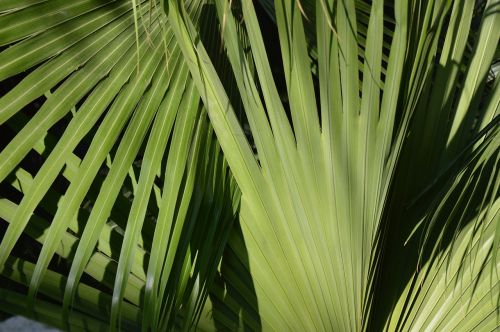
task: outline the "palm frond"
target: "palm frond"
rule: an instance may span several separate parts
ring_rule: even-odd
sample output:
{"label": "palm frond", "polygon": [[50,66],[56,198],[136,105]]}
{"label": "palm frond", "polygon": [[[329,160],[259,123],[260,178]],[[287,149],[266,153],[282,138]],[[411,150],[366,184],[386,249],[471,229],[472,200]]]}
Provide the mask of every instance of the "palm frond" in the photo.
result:
{"label": "palm frond", "polygon": [[117,1],[5,0],[0,2],[0,123],[2,134],[0,157],[0,223],[1,311],[26,315],[66,330],[221,330],[332,331],[495,330],[499,321],[498,251],[500,243],[499,203],[500,95],[498,76],[489,72],[498,59],[500,32],[500,1],[265,0]]}
{"label": "palm frond", "polygon": [[[0,246],[0,265],[2,269],[2,297],[0,309],[9,313],[26,315],[65,329],[136,329],[142,326],[163,330],[178,326],[180,318],[187,327],[196,320],[197,301],[210,286],[239,204],[239,195],[200,103],[199,97],[160,4],[155,1],[106,1],[86,0],[71,3],[52,1],[2,2],[0,45],[10,45],[1,52],[0,79],[9,87],[0,98],[0,122],[6,135],[0,154],[0,179],[2,183],[0,214],[5,231]],[[192,19],[201,24],[200,14],[204,1],[193,1],[188,8]],[[208,250],[194,230],[198,228],[212,235],[213,246]],[[223,195],[227,203],[218,198],[217,213],[200,214],[200,210],[212,209],[213,198]],[[29,110],[33,103],[39,103],[39,109]],[[30,167],[30,160],[36,160],[34,167]]]}
{"label": "palm frond", "polygon": [[[254,60],[253,65],[243,56],[237,35],[233,10],[226,10],[228,2],[216,1],[220,22],[224,22],[224,42],[239,89],[258,154],[258,162],[253,156],[215,69],[180,1],[170,1],[169,14],[175,33],[229,164],[242,191],[241,223],[244,242],[236,252],[248,252],[249,266],[241,269],[251,274],[258,301],[250,312],[259,312],[263,330],[368,330],[371,315],[378,310],[371,304],[383,295],[376,292],[379,272],[384,263],[386,236],[393,224],[402,221],[402,215],[389,215],[403,201],[393,198],[393,188],[405,179],[398,170],[406,166],[409,173],[413,169],[402,161],[399,155],[412,152],[406,148],[408,141],[427,135],[424,126],[415,125],[415,119],[425,114],[438,63],[437,56],[443,51],[439,37],[455,34],[443,29],[445,18],[470,15],[467,9],[440,0],[420,5],[416,2],[395,2],[393,8],[394,25],[386,70],[382,76],[385,7],[382,1],[372,1],[362,64],[363,79],[359,81],[357,6],[354,1],[325,2],[325,6],[316,6],[318,78],[311,74],[304,20],[297,1],[274,1],[275,15],[278,28],[289,109],[281,103],[270,68],[260,28],[252,2],[242,0],[241,9]],[[487,40],[499,40],[491,26],[500,22],[495,11],[491,11],[497,4],[491,0],[482,14],[487,18],[480,24],[474,56],[487,68],[494,58],[489,50],[497,48]],[[456,119],[463,118],[460,109],[475,111],[470,97],[461,102],[469,107],[452,105]],[[229,312],[218,321],[226,322],[226,327],[238,325],[239,317]],[[248,292],[248,286],[233,278],[234,286],[243,299]],[[330,29],[324,7],[331,11],[336,30]],[[475,89],[484,83],[484,78],[475,76],[470,83]],[[452,90],[465,98],[462,88],[453,81]],[[435,102],[445,106],[446,94],[435,96]],[[448,145],[444,144],[450,161],[457,156]],[[481,111],[497,112],[486,106]],[[464,66],[476,66],[473,59]],[[254,64],[257,78],[250,71]],[[445,75],[457,75],[451,69]],[[319,93],[314,83],[318,79]]]}

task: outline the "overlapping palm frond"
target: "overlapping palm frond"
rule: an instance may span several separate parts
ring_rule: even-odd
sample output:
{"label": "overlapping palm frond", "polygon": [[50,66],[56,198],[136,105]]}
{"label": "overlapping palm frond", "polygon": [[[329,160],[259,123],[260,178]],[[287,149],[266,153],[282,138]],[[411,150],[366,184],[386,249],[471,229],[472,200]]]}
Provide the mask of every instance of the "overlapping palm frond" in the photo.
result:
{"label": "overlapping palm frond", "polygon": [[363,0],[167,0],[163,1],[59,0],[4,0],[0,2],[0,120],[2,139],[0,155],[1,311],[29,316],[67,330],[140,330],[409,331],[493,331],[499,324],[499,261],[500,236],[499,209],[499,76],[488,72],[499,58],[500,0],[367,1]]}
{"label": "overlapping palm frond", "polygon": [[390,313],[384,330],[391,331],[431,330],[448,331],[494,331],[499,324],[498,309],[500,304],[499,289],[499,262],[498,258],[499,238],[498,222],[500,209],[498,195],[499,185],[498,164],[500,143],[498,139],[499,131],[498,125],[493,131],[489,132],[484,141],[474,152],[467,167],[458,171],[457,176],[449,180],[431,204],[432,210],[419,237],[413,239],[419,246],[417,267]]}
{"label": "overlapping palm frond", "polygon": [[[398,1],[388,5],[382,1],[372,1],[362,57],[359,50],[358,7],[356,1],[315,1],[316,16],[304,18],[303,2],[275,0],[274,5],[289,106],[282,103],[270,66],[254,5],[251,1],[216,1],[220,22],[224,22],[224,41],[248,119],[258,155],[255,159],[211,61],[180,1],[171,0],[169,17],[225,155],[242,192],[241,222],[244,241],[233,251],[242,253],[241,263],[248,252],[249,272],[255,285],[256,302],[250,295],[248,283],[238,276],[235,268],[225,276],[237,294],[232,299],[242,305],[239,314],[228,312],[218,320],[230,331],[242,326],[267,330],[368,330],[389,317],[386,327],[390,330],[456,328],[463,325],[446,325],[447,317],[464,314],[464,331],[473,322],[483,322],[486,329],[498,321],[496,272],[498,246],[491,239],[498,237],[498,189],[494,186],[480,195],[488,204],[467,204],[466,193],[485,181],[498,182],[497,163],[491,164],[498,156],[498,83],[494,92],[484,93],[487,72],[494,58],[500,35],[498,1],[489,1],[478,10],[463,1]],[[464,283],[477,279],[481,292],[473,293],[470,287],[454,293],[445,274],[458,271],[456,260],[464,253],[478,259],[469,279],[463,278]],[[450,205],[455,194],[460,196],[458,207],[484,216],[476,226],[454,214],[445,217],[441,204]],[[242,55],[240,41],[236,34],[235,16],[243,16],[254,60],[251,64]],[[392,259],[391,249],[404,247],[413,229],[413,238],[424,238],[421,249],[413,247],[415,254],[403,262]],[[386,71],[383,64],[386,18],[394,17]],[[316,45],[309,46],[304,22],[307,18],[316,24]],[[317,48],[317,75],[312,71],[308,48]],[[463,293],[474,304],[480,299],[481,307],[456,305]],[[440,301],[456,301],[438,308],[424,307],[440,295]],[[413,278],[393,271],[403,266],[415,272]],[[383,278],[395,289],[394,293],[384,293]],[[418,201],[419,213],[410,213],[413,199]],[[481,20],[476,27],[469,24],[474,13]],[[439,190],[439,185],[456,181],[449,189]],[[477,250],[477,238],[483,239],[485,246]],[[463,51],[471,39],[473,51]],[[435,292],[421,293],[424,287],[434,288]],[[455,170],[465,163],[466,167],[460,174]],[[407,286],[406,292],[398,291],[398,285]],[[428,245],[437,238],[437,248]],[[473,153],[481,156],[467,160]],[[471,243],[467,250],[460,244]],[[451,231],[454,241],[447,240]],[[479,227],[480,233],[469,231]],[[444,269],[443,260],[450,262]]]}
{"label": "overlapping palm frond", "polygon": [[[236,213],[239,202],[238,189],[230,175],[172,32],[160,3],[155,1],[108,1],[86,0],[74,2],[55,1],[1,1],[0,6],[0,43],[4,46],[0,55],[0,81],[4,82],[0,105],[2,144],[0,159],[2,238],[0,245],[0,264],[2,268],[1,311],[26,315],[65,329],[136,329],[142,327],[163,330],[178,323],[180,316],[188,327],[195,318],[193,307],[210,285]],[[192,1],[187,6],[192,19],[199,23],[203,1]],[[213,212],[213,200],[218,200],[217,212]]]}

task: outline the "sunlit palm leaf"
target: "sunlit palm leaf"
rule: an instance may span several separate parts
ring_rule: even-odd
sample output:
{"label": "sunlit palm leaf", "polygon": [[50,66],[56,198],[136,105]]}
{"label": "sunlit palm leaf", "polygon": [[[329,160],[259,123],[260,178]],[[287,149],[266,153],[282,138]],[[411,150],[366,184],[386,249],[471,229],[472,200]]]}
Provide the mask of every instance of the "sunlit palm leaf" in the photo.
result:
{"label": "sunlit palm leaf", "polygon": [[[0,247],[3,286],[0,308],[7,312],[27,315],[64,329],[223,330],[329,331],[396,330],[493,331],[499,324],[498,250],[500,245],[498,157],[500,89],[497,76],[490,80],[488,72],[498,57],[500,30],[500,1],[435,0],[429,1],[302,0],[124,1],[5,0],[0,2],[0,78],[4,92],[0,98],[0,123],[7,134],[0,153],[0,215],[5,231]],[[272,18],[269,27],[262,17],[263,10]]]}
{"label": "sunlit palm leaf", "polygon": [[[206,293],[213,277],[239,204],[238,189],[234,184],[199,103],[199,99],[160,4],[154,1],[131,2],[86,0],[70,3],[64,1],[2,2],[0,44],[11,46],[2,50],[1,80],[9,87],[0,97],[0,116],[3,133],[15,133],[11,138],[5,137],[0,155],[0,178],[2,185],[0,216],[6,227],[0,246],[0,263],[7,289],[0,302],[2,311],[30,316],[65,329],[134,329],[142,325],[162,330],[173,327],[181,316],[187,327],[196,319],[195,309],[199,293]],[[199,215],[200,206],[209,206],[215,191],[223,195],[228,203],[217,202],[220,210],[217,214]],[[197,227],[216,235],[209,250],[204,249],[195,231]],[[192,1],[189,6],[192,19],[197,21],[204,1]],[[26,108],[38,98],[42,106],[28,119]],[[29,169],[31,154],[37,155],[40,169]],[[141,169],[136,179],[137,163]]]}
{"label": "sunlit palm leaf", "polygon": [[[403,215],[391,211],[406,211],[405,201],[393,196],[393,184],[405,183],[404,176],[414,169],[410,163],[400,162],[400,152],[410,153],[411,140],[428,135],[426,126],[410,121],[425,114],[434,79],[433,73],[438,67],[436,56],[443,51],[440,42],[441,34],[455,39],[453,28],[449,34],[443,27],[446,17],[470,17],[470,10],[443,0],[420,5],[416,2],[395,2],[393,8],[395,21],[386,73],[382,76],[383,38],[385,7],[382,1],[372,1],[362,68],[363,80],[359,80],[357,14],[355,1],[324,1],[325,10],[316,2],[317,43],[320,103],[316,102],[316,97],[307,49],[301,6],[297,1],[274,1],[291,118],[287,119],[273,80],[252,2],[243,0],[240,5],[251,46],[259,83],[251,72],[252,65],[242,56],[233,16],[238,6],[230,8],[227,1],[216,1],[226,48],[235,75],[257,149],[259,160],[254,159],[217,74],[182,4],[172,0],[169,9],[169,17],[229,164],[242,191],[241,218],[244,242],[240,242],[240,253],[248,251],[249,267],[241,267],[252,275],[258,302],[252,307],[262,320],[262,328],[272,330],[368,330],[371,316],[384,310],[371,305],[384,294],[378,294],[378,276],[383,265],[384,248],[392,248],[386,237],[387,229],[405,221]],[[486,7],[470,65],[471,78],[466,78],[469,91],[481,90],[484,80],[473,67],[481,64],[487,68],[494,58],[491,49],[496,49],[500,30],[492,28],[500,23],[495,1],[489,1]],[[453,121],[464,122],[461,109],[474,113],[477,109],[454,79],[449,88],[462,97],[458,104],[447,105],[448,94],[434,96],[435,113],[453,108]],[[469,139],[464,139],[459,149],[443,144],[445,159],[437,161],[436,172],[426,174],[428,184],[452,163],[460,163],[459,157],[470,153]],[[217,319],[228,329],[234,329],[243,319],[228,312]],[[487,114],[497,113],[498,100],[492,97],[481,111]],[[431,212],[429,205],[421,207],[421,216],[410,218],[407,225],[414,225]],[[233,285],[244,300],[247,286],[233,279]],[[445,120],[437,123],[449,129],[441,140],[445,142],[455,133]],[[421,189],[408,190],[404,199],[415,199],[423,188],[413,181]],[[326,12],[331,14],[336,30],[328,28]],[[477,130],[482,128],[469,122],[464,128]],[[490,114],[484,124],[498,120]],[[436,322],[448,312],[437,312]],[[431,317],[423,326],[433,327]],[[454,76],[457,72],[449,69],[445,74]],[[445,191],[433,199],[443,199]],[[453,231],[463,235],[462,227]],[[413,160],[421,156],[407,155]],[[450,177],[455,173],[449,172],[443,176]],[[493,141],[499,133],[493,132]],[[429,241],[431,234],[423,236]]]}

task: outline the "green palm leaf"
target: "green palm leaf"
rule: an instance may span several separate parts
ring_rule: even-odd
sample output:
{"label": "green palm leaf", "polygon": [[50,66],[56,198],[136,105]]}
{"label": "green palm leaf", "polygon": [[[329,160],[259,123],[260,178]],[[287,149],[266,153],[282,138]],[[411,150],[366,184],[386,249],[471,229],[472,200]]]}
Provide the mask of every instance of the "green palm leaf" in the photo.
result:
{"label": "green palm leaf", "polygon": [[0,231],[1,311],[25,315],[66,330],[135,330],[412,331],[492,331],[499,327],[499,260],[500,236],[499,209],[500,91],[497,74],[489,72],[498,59],[500,32],[500,1],[434,0],[429,1],[335,0],[218,0],[116,1],[0,0],[0,132]]}
{"label": "green palm leaf", "polygon": [[[326,2],[323,7],[316,5],[317,38],[320,108],[317,112],[316,94],[311,76],[301,3],[276,1],[275,6],[291,121],[285,120],[284,109],[277,95],[252,2],[242,1],[239,15],[243,15],[255,62],[259,85],[249,69],[253,67],[241,55],[233,13],[238,11],[238,5],[230,9],[230,2],[216,1],[226,47],[258,151],[259,163],[249,153],[248,141],[241,139],[241,126],[236,121],[226,93],[190,20],[179,1],[170,1],[169,15],[180,44],[229,164],[242,191],[241,218],[244,242],[249,258],[249,271],[255,284],[258,303],[253,311],[259,312],[263,330],[368,330],[371,317],[380,309],[371,305],[379,302],[377,275],[385,263],[382,256],[391,243],[387,243],[386,236],[393,224],[404,219],[393,210],[404,211],[393,194],[393,189],[413,168],[399,157],[411,141],[427,135],[427,127],[415,119],[425,114],[438,52],[443,52],[439,40],[446,16],[471,15],[457,4],[452,8],[449,2],[433,2],[418,8],[415,3],[399,2],[394,4],[395,25],[386,72],[382,78],[383,2],[372,2],[364,55],[362,87],[358,78],[358,46],[355,3],[351,1]],[[499,23],[493,0],[484,9],[474,54],[482,64],[490,64],[494,58],[489,48],[495,49],[498,37],[491,26]],[[453,114],[455,121],[462,121],[461,109],[472,101],[456,83],[449,88],[463,97]],[[448,161],[435,161],[447,165],[470,147],[466,143],[456,149],[445,143],[443,148]],[[234,330],[240,320],[228,313],[219,320],[228,330]],[[484,79],[473,75],[468,90],[481,89]],[[494,112],[498,101],[492,98],[482,112]],[[446,140],[454,135],[453,124],[438,122],[448,129]],[[233,285],[244,299],[245,287],[235,280]],[[426,241],[443,230],[434,229],[423,234]],[[496,301],[485,301],[484,305],[489,307],[494,317]],[[453,232],[463,235],[466,230],[459,224]],[[336,31],[326,27],[329,18],[335,24]],[[443,106],[449,96],[441,94],[439,102]],[[437,321],[448,312],[434,312]],[[434,198],[446,201],[445,191]],[[422,208],[424,216],[433,213],[429,208]],[[426,325],[417,325],[432,327],[434,321],[430,317]],[[428,180],[441,174],[428,172]],[[411,197],[413,191],[407,189],[404,197]],[[465,107],[473,114],[477,108]],[[494,119],[490,114],[485,124]],[[476,128],[470,123],[463,128]],[[419,222],[416,216],[409,223]],[[496,131],[491,139],[498,140]],[[452,70],[445,75],[457,75]],[[261,87],[263,100],[257,91]],[[320,130],[318,114],[322,116]],[[495,143],[492,151],[498,152]],[[453,179],[453,172],[446,177]],[[437,256],[436,251],[428,259]]]}
{"label": "green palm leaf", "polygon": [[[3,311],[30,316],[65,329],[136,329],[147,322],[152,328],[163,329],[176,324],[180,316],[188,327],[197,317],[190,307],[196,305],[198,295],[209,287],[221,249],[197,254],[202,247],[193,229],[200,226],[207,232],[218,233],[212,248],[223,248],[239,202],[238,189],[232,182],[226,164],[217,164],[212,158],[220,155],[186,67],[159,3],[87,0],[71,3],[50,0],[44,2],[2,3],[0,44],[11,46],[2,50],[1,80],[18,75],[22,78],[11,78],[13,85],[0,99],[2,132],[15,134],[5,142],[0,153],[2,181],[1,217],[6,227],[0,246],[0,263],[7,286],[0,305]],[[221,211],[216,215],[198,216],[199,206],[214,195],[219,190],[232,204],[219,204]],[[26,106],[43,97],[41,106],[33,116],[26,117]],[[197,21],[204,2],[196,1],[190,4],[191,17]],[[39,169],[28,169],[31,154],[39,155]],[[137,162],[142,164],[136,180]],[[213,180],[212,189],[204,184]]]}

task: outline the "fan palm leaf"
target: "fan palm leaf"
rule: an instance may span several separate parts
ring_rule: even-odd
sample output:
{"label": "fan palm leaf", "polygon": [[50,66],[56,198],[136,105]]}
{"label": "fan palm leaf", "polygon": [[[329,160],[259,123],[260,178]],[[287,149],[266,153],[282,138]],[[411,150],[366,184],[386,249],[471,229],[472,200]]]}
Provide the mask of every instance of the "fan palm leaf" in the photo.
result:
{"label": "fan palm leaf", "polygon": [[[369,322],[378,309],[371,304],[380,301],[376,292],[378,271],[386,264],[381,255],[391,246],[385,239],[394,223],[403,222],[404,202],[418,195],[422,185],[405,177],[413,172],[431,179],[470,149],[471,129],[477,132],[490,123],[490,129],[497,126],[498,100],[489,97],[479,116],[487,118],[476,126],[471,121],[478,109],[472,97],[481,93],[499,39],[497,3],[490,1],[485,5],[471,59],[462,59],[464,39],[468,34],[468,25],[458,25],[458,17],[471,17],[471,8],[444,1],[394,3],[394,28],[386,72],[382,76],[384,2],[372,1],[362,68],[362,81],[360,77],[355,1],[316,2],[318,76],[311,76],[302,5],[297,1],[278,1],[274,4],[289,104],[290,122],[276,90],[252,1],[241,1],[241,9],[252,50],[257,77],[251,74],[251,66],[242,55],[230,1],[216,1],[226,47],[258,152],[258,162],[253,156],[214,67],[181,3],[170,0],[169,16],[222,148],[242,192],[241,220],[244,240],[249,258],[249,271],[255,284],[258,303],[255,311],[259,313],[264,330],[369,330]],[[473,271],[473,275],[485,274],[492,283],[483,289],[490,295],[479,311],[469,310],[462,311],[478,322],[496,316],[495,269],[488,268],[494,262]],[[440,160],[430,161],[435,170],[415,169],[408,162],[425,160],[425,146],[405,150],[406,144],[427,136],[436,140]],[[433,328],[435,323],[457,308],[452,306],[423,316],[418,329]],[[448,68],[440,79],[453,78],[447,85],[432,89],[439,53]],[[440,131],[426,130],[430,110],[438,117],[448,113],[452,121],[436,121]],[[409,220],[409,225],[431,218],[431,225],[440,214],[425,207],[424,213]],[[497,214],[494,202],[498,199],[498,191],[494,188],[484,213],[496,220]],[[454,45],[457,29],[461,38],[451,60],[449,47],[444,49],[440,41],[441,35]],[[485,250],[496,257],[497,248],[490,242],[497,226],[480,228],[491,237]],[[456,85],[457,63],[467,65],[464,86]],[[473,235],[460,223],[453,227],[457,240],[462,236],[471,241]],[[231,274],[228,280],[243,298],[247,291],[243,283]],[[498,151],[498,135],[495,131],[487,140],[488,150],[495,155]],[[444,235],[451,226],[423,233],[426,245],[435,233]],[[240,323],[229,315],[221,319],[231,331]],[[401,183],[407,184],[405,196],[394,198],[392,190],[398,189]],[[421,295],[418,287],[412,286],[413,291],[424,303],[432,298],[429,294]],[[456,26],[448,31],[443,30],[444,20],[450,16]],[[452,241],[444,251],[452,262],[455,254]],[[459,143],[452,142],[458,127],[463,128]],[[441,253],[435,249],[427,259],[431,262]],[[467,167],[477,168],[482,164],[475,158]],[[405,292],[399,301],[405,304],[412,296]],[[394,311],[396,321],[403,320],[404,312]],[[494,171],[483,176],[495,180],[498,174]],[[458,95],[458,102],[451,104],[451,93]],[[437,197],[447,202],[446,190]],[[403,325],[389,325],[390,329],[404,329]],[[249,326],[256,326],[256,320],[243,322]],[[400,158],[419,149],[419,154]],[[319,88],[317,93],[313,82],[316,78]],[[429,107],[428,98],[432,96],[435,100]],[[423,280],[426,272],[416,274]],[[333,30],[327,22],[336,22]],[[464,190],[472,184],[462,183]]]}
{"label": "fan palm leaf", "polygon": [[[27,315],[66,329],[115,329],[119,327],[133,329],[147,323],[154,329],[162,329],[175,323],[175,317],[181,314],[189,326],[189,304],[196,300],[189,294],[205,291],[214,275],[213,261],[220,257],[221,249],[198,255],[199,241],[192,230],[195,226],[219,234],[213,239],[215,248],[224,246],[239,201],[238,190],[230,178],[226,164],[212,160],[220,154],[186,67],[159,3],[152,1],[129,2],[84,0],[70,4],[63,1],[2,2],[2,25],[1,44],[11,46],[2,50],[1,80],[13,85],[0,99],[2,132],[13,132],[0,153],[2,190],[1,218],[8,223],[0,245],[0,264],[9,287],[3,289],[2,310]],[[222,192],[230,203],[221,205],[219,213],[210,219],[201,212],[216,190]],[[34,153],[40,157],[39,169],[27,169],[26,157]],[[195,1],[188,7],[193,19],[198,20],[203,1]],[[41,99],[41,107],[28,119],[25,114],[26,106]],[[39,251],[26,255],[22,246],[37,248],[40,243]],[[53,300],[60,304],[63,310],[55,309]],[[178,286],[165,289],[167,282]]]}
{"label": "fan palm leaf", "polygon": [[435,0],[429,1],[302,0],[118,1],[0,0],[0,79],[3,91],[0,100],[0,126],[5,135],[0,154],[0,215],[4,229],[0,249],[2,288],[1,311],[29,316],[66,330],[144,330],[407,331],[493,331],[499,324],[498,250],[500,246],[498,153],[500,91],[497,75],[488,73],[498,58],[500,31],[500,1]]}

